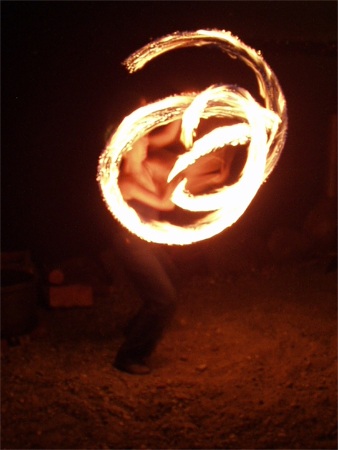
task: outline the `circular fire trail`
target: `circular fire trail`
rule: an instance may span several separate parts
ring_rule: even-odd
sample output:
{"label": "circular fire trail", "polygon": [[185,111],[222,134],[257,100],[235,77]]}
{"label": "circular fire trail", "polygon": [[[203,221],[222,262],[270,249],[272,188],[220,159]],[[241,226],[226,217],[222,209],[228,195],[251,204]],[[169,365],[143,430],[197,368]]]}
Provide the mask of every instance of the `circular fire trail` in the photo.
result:
{"label": "circular fire trail", "polygon": [[[107,207],[116,219],[133,233],[146,240],[158,243],[184,245],[210,238],[235,223],[248,207],[261,185],[273,170],[280,156],[286,139],[287,123],[287,115],[286,102],[277,78],[260,53],[247,46],[229,32],[217,30],[200,30],[193,32],[177,32],[154,41],[132,54],[124,63],[131,74],[140,69],[148,62],[162,54],[175,49],[194,46],[215,45],[231,57],[239,59],[254,71],[258,84],[262,105],[255,100],[245,89],[231,85],[222,85],[212,86],[199,93],[184,93],[165,98],[137,109],[123,120],[111,138],[100,157],[97,178]],[[130,150],[138,139],[155,129],[179,119],[181,120],[181,142],[185,145],[186,152],[178,156],[168,178],[168,182],[176,176],[195,164],[198,159],[225,146],[247,145],[247,157],[238,181],[231,185],[215,189],[211,192],[194,195],[187,189],[187,180],[183,179],[178,185],[172,195],[172,201],[179,207],[189,211],[206,212],[205,216],[186,226],[178,226],[171,223],[158,221],[144,222],[133,209],[124,201],[118,185],[119,169],[123,155]],[[195,133],[201,120],[210,118],[228,119],[236,124],[217,127],[200,138],[195,140]]]}

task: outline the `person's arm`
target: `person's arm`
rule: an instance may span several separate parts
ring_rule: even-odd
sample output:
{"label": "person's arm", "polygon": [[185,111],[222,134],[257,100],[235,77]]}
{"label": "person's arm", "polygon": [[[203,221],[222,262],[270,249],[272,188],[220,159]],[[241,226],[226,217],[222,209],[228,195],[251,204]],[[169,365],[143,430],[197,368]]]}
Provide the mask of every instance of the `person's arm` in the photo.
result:
{"label": "person's arm", "polygon": [[186,187],[191,193],[196,194],[208,191],[210,189],[220,187],[226,184],[226,182],[230,175],[232,163],[234,158],[236,149],[235,148],[231,148],[221,152],[221,156],[217,157],[212,154],[206,155],[185,170],[185,175],[188,181],[187,182]]}
{"label": "person's arm", "polygon": [[149,171],[151,174],[152,178],[162,185],[163,183],[167,184],[167,179],[169,174],[172,169],[178,156],[164,149],[159,152],[152,152],[152,155],[148,158],[146,163]]}
{"label": "person's arm", "polygon": [[123,177],[119,182],[120,190],[125,200],[130,200],[134,199],[140,202],[160,211],[168,211],[173,210],[175,206],[170,199],[175,186],[172,184],[167,184],[168,187],[161,197],[155,193],[150,191],[142,186],[136,182],[130,177]]}
{"label": "person's arm", "polygon": [[163,127],[160,131],[153,133],[149,134],[149,145],[156,147],[164,147],[170,144],[177,138],[181,128],[181,120],[176,120]]}

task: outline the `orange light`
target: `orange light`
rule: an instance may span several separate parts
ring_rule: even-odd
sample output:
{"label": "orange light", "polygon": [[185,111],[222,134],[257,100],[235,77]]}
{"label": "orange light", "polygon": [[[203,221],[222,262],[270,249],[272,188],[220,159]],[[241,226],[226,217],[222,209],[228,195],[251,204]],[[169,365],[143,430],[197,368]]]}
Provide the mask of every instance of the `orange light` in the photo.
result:
{"label": "orange light", "polygon": [[[184,245],[210,238],[233,224],[245,212],[261,185],[271,172],[277,163],[285,142],[287,126],[286,102],[277,78],[259,53],[244,44],[229,32],[216,30],[201,30],[194,32],[175,33],[156,40],[137,51],[124,62],[131,73],[143,67],[147,62],[170,50],[190,46],[215,44],[231,56],[240,59],[254,71],[265,106],[260,105],[245,89],[226,85],[210,87],[202,92],[174,95],[139,108],[123,120],[100,157],[98,171],[98,178],[104,199],[111,213],[129,230],[143,239],[159,243]],[[181,140],[187,151],[178,157],[169,175],[168,181],[192,166],[200,158],[228,145],[247,145],[247,158],[238,181],[232,185],[219,188],[207,194],[193,195],[187,190],[187,179],[182,180],[173,193],[172,200],[179,207],[189,211],[208,212],[204,217],[197,220],[191,225],[179,226],[166,222],[154,221],[147,223],[143,222],[134,210],[124,200],[118,186],[119,166],[123,155],[130,150],[136,140],[158,127],[178,119],[182,119]],[[239,122],[232,125],[217,127],[196,141],[195,134],[201,118],[206,119],[213,117],[229,119]]]}

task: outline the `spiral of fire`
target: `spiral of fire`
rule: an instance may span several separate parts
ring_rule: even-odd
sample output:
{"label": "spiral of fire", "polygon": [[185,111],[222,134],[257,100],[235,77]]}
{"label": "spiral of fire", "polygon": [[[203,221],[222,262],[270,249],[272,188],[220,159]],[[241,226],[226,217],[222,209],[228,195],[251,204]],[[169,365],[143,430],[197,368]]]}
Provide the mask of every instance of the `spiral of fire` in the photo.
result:
{"label": "spiral of fire", "polygon": [[[271,173],[278,161],[285,143],[287,128],[287,112],[286,101],[277,78],[258,50],[254,50],[227,31],[213,30],[199,30],[194,32],[177,32],[163,37],[148,44],[128,57],[124,63],[130,73],[140,70],[146,63],[160,55],[171,50],[185,47],[209,45],[216,45],[231,57],[237,58],[252,69],[257,79],[262,105],[255,100],[245,89],[231,85],[210,86],[202,92],[174,95],[139,108],[124,119],[110,139],[99,159],[97,179],[100,185],[103,197],[109,210],[118,221],[133,233],[146,240],[158,243],[184,245],[210,238],[235,223],[248,207],[261,185]],[[186,179],[181,181],[173,193],[172,200],[178,207],[191,211],[207,211],[207,214],[190,225],[178,226],[171,223],[158,221],[144,222],[133,209],[124,201],[118,185],[119,168],[123,155],[130,150],[138,139],[156,128],[181,118],[181,140],[187,151],[178,157],[168,177],[168,182],[196,162],[199,158],[227,145],[247,144],[247,158],[238,181],[232,185],[219,188],[208,194],[192,195],[186,188]],[[195,141],[195,132],[201,119],[207,119],[212,117],[234,119],[241,123],[218,127]]]}

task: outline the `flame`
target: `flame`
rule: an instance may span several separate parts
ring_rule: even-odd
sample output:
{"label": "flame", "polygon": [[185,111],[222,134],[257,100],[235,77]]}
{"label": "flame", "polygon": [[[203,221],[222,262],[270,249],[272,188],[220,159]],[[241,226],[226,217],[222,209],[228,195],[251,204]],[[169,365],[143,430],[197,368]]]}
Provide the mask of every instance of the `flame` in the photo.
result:
{"label": "flame", "polygon": [[[286,101],[276,77],[259,52],[250,48],[229,32],[217,30],[200,30],[195,32],[174,33],[150,43],[130,56],[124,63],[130,73],[140,70],[147,62],[168,51],[179,48],[198,45],[217,45],[231,57],[239,58],[254,71],[259,87],[259,91],[265,106],[259,103],[243,88],[228,85],[212,86],[199,93],[185,93],[174,95],[137,109],[124,119],[111,138],[100,157],[97,178],[100,184],[103,196],[109,210],[129,230],[143,239],[157,243],[185,245],[212,237],[233,224],[245,212],[261,185],[273,170],[278,161],[286,139],[287,122]],[[168,177],[168,181],[192,166],[199,158],[227,145],[247,145],[247,158],[239,179],[235,184],[216,189],[211,194],[193,195],[187,190],[187,179],[182,180],[173,193],[172,200],[177,206],[186,210],[207,213],[204,217],[195,221],[192,225],[178,226],[168,222],[153,221],[146,224],[124,200],[118,186],[119,166],[123,155],[131,149],[135,141],[160,126],[165,125],[177,119],[182,119],[180,140],[188,151],[178,157]],[[218,127],[195,141],[195,134],[201,119],[207,119],[212,117],[229,119],[239,122],[232,125]]]}

